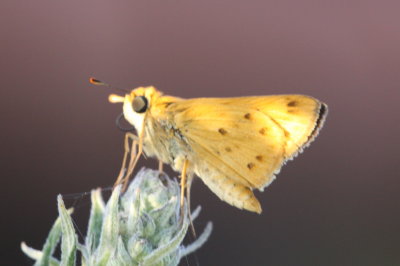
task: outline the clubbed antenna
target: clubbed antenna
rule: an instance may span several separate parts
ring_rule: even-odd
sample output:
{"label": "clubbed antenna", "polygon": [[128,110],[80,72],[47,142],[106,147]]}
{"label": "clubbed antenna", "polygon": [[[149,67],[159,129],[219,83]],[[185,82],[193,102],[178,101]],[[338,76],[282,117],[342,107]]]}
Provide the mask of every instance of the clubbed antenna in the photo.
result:
{"label": "clubbed antenna", "polygon": [[104,86],[114,90],[124,91],[122,92],[129,93],[130,91],[131,90],[116,87],[112,86],[93,77],[90,77],[89,80],[90,83],[98,86]]}

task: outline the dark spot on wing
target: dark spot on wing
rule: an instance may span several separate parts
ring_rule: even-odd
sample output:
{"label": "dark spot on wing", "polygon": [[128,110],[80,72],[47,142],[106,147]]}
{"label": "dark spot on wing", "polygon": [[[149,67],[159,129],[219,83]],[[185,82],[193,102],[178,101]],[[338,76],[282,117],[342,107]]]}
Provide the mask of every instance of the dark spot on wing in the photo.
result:
{"label": "dark spot on wing", "polygon": [[261,155],[259,155],[255,157],[259,162],[262,162],[263,160],[263,156]]}
{"label": "dark spot on wing", "polygon": [[287,106],[290,107],[294,107],[298,105],[298,102],[293,100],[289,102],[288,102]]}
{"label": "dark spot on wing", "polygon": [[227,147],[226,146],[225,151],[230,152],[233,150],[229,147]]}
{"label": "dark spot on wing", "polygon": [[244,116],[244,118],[250,120],[251,118],[251,117],[250,113],[246,113]]}
{"label": "dark spot on wing", "polygon": [[226,135],[228,132],[223,128],[219,128],[218,131],[221,135]]}
{"label": "dark spot on wing", "polygon": [[265,129],[267,128],[261,128],[259,131],[259,132],[261,135],[265,135],[267,130]]}
{"label": "dark spot on wing", "polygon": [[250,171],[253,167],[254,169],[255,164],[253,163],[248,163],[247,166],[247,167]]}

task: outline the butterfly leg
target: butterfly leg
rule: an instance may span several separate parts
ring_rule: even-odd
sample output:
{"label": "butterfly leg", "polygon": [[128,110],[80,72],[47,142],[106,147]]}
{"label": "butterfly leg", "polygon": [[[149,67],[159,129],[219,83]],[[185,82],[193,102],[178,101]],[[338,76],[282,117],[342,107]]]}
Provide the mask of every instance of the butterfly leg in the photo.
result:
{"label": "butterfly leg", "polygon": [[193,178],[193,174],[190,174],[187,179],[186,192],[187,202],[188,206],[188,210],[190,225],[193,237],[196,238],[197,238],[195,230],[193,223],[193,220],[191,216],[191,202],[190,198],[191,192],[190,194],[191,188],[191,186]]}
{"label": "butterfly leg", "polygon": [[180,205],[181,209],[181,213],[183,213],[182,210],[183,210],[184,202],[184,198],[186,183],[187,172],[188,166],[189,161],[186,158],[183,163],[183,165],[181,175],[181,184],[180,182],[181,190]]}
{"label": "butterfly leg", "polygon": [[158,171],[161,173],[163,173],[163,162],[161,161],[159,161],[158,167]]}
{"label": "butterfly leg", "polygon": [[132,153],[131,151],[130,162],[128,166],[127,172],[122,182],[123,182],[123,186],[122,191],[125,191],[129,182],[129,179],[132,174],[135,167],[143,151],[143,143],[144,131],[144,127],[143,127],[139,135],[138,144],[137,142],[138,150],[136,154],[136,150],[135,148],[135,153]]}
{"label": "butterfly leg", "polygon": [[187,205],[187,209],[192,233],[195,238],[196,238],[196,233],[193,224],[191,216],[190,203],[190,190],[193,178],[193,174],[187,172],[188,168],[189,162],[186,158],[183,164],[181,175],[181,196],[180,200],[181,216],[181,221],[183,221],[183,216],[184,212],[183,207],[184,209],[184,201],[185,189],[186,191]]}
{"label": "butterfly leg", "polygon": [[[126,171],[127,173],[126,164],[129,152],[131,152],[130,156],[131,156],[132,159],[132,154],[136,154],[137,136],[132,133],[129,132],[125,134],[124,149],[125,149],[124,154],[123,160],[122,164],[121,169],[117,178],[117,179],[114,184],[114,187],[121,183],[124,178]],[[132,141],[131,150],[129,147],[129,139],[133,140]]]}

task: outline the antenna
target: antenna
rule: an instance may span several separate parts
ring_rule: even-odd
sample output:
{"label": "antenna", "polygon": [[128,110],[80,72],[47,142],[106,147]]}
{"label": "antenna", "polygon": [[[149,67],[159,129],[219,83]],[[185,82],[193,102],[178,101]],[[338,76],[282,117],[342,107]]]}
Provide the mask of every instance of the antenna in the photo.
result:
{"label": "antenna", "polygon": [[126,89],[124,89],[112,86],[97,79],[93,77],[90,77],[89,80],[90,83],[98,86],[103,86],[107,87],[111,89],[122,91],[126,93],[130,93],[130,90]]}

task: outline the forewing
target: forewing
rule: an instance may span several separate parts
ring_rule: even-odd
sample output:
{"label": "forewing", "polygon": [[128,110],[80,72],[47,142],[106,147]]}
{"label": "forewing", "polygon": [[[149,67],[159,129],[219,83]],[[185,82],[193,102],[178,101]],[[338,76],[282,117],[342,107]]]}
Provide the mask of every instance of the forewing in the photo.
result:
{"label": "forewing", "polygon": [[284,160],[284,153],[285,137],[284,132],[270,117],[259,111],[250,109],[239,105],[229,104],[219,104],[203,102],[200,104],[193,104],[188,108],[176,113],[175,118],[175,122],[177,127],[185,137],[193,151],[194,161],[205,161],[212,168],[217,168],[238,183],[253,188],[259,188],[270,182],[275,170],[279,169]]}
{"label": "forewing", "polygon": [[312,97],[301,95],[273,95],[275,96],[259,97],[247,97],[248,105],[259,110],[270,117],[272,119],[284,130],[286,142],[285,149],[285,158],[290,159],[298,153],[316,137],[325,120],[328,110],[325,104]]}
{"label": "forewing", "polygon": [[255,188],[262,188],[273,180],[274,175],[280,168],[284,161],[298,152],[316,133],[317,129],[322,122],[325,114],[321,114],[323,104],[311,97],[299,95],[279,95],[277,96],[229,98],[216,99],[212,98],[204,98],[187,100],[180,102],[174,106],[174,122],[176,127],[187,140],[193,151],[194,161],[203,160],[210,166],[217,166],[219,170],[223,170],[230,177],[240,184]]}

